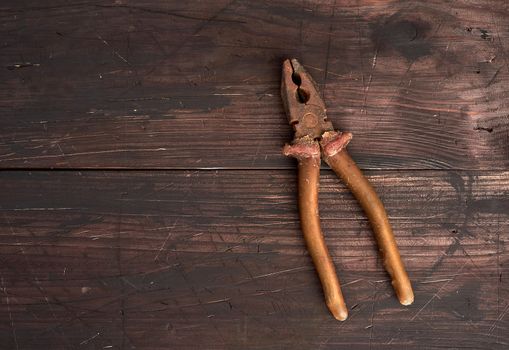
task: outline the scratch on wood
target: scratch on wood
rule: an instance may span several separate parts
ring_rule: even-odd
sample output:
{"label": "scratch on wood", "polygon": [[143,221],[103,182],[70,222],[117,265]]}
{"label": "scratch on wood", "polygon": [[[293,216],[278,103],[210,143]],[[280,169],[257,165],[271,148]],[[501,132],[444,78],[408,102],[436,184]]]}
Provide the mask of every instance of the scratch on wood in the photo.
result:
{"label": "scratch on wood", "polygon": [[439,297],[440,292],[451,282],[458,276],[466,265],[466,261],[459,270],[458,274],[456,275],[441,286],[437,292],[433,294],[433,296],[422,306],[410,320],[410,321],[414,321],[423,310],[436,298]]}
{"label": "scratch on wood", "polygon": [[364,97],[363,106],[361,110],[361,112],[367,113],[366,105],[367,103],[367,99],[372,81],[373,76],[377,61],[378,54],[379,50],[378,45],[375,50],[375,52],[373,56],[371,69],[367,84],[364,91]]}
{"label": "scratch on wood", "polygon": [[6,66],[7,69],[12,70],[24,68],[31,67],[38,67],[41,65],[38,63],[25,62],[23,63],[18,63]]}
{"label": "scratch on wood", "polygon": [[16,349],[19,349],[18,341],[17,338],[16,333],[14,320],[12,316],[12,313],[10,307],[10,299],[6,288],[4,283],[4,279],[2,275],[0,278],[1,280],[2,290],[5,296],[6,300],[7,309],[9,316],[14,342],[16,346]]}
{"label": "scratch on wood", "polygon": [[126,9],[149,13],[166,15],[180,18],[185,19],[202,21],[207,20],[214,22],[237,23],[241,24],[246,23],[245,21],[229,19],[215,18],[209,20],[208,18],[204,17],[198,17],[169,11],[162,9],[156,9],[138,6],[117,4],[115,5],[110,5],[94,4],[94,6],[102,8],[110,8],[114,9],[117,8]]}
{"label": "scratch on wood", "polygon": [[322,99],[325,100],[325,93],[327,81],[329,60],[330,58],[331,37],[333,26],[333,21],[335,13],[336,5],[336,0],[335,0],[332,9],[331,18],[329,27],[328,40],[326,54],[326,60],[324,74],[323,84],[322,95]]}
{"label": "scratch on wood", "polygon": [[373,300],[371,312],[371,324],[366,327],[366,329],[369,328],[370,330],[369,343],[369,347],[371,350],[372,346],[373,335],[374,325],[374,321],[375,309],[377,298],[377,289],[375,286],[375,290],[373,294]]}
{"label": "scratch on wood", "polygon": [[490,334],[491,335],[496,327],[496,324],[500,322],[507,313],[509,310],[509,305],[508,303],[502,312],[493,323],[490,328],[488,334]]}
{"label": "scratch on wood", "polygon": [[287,273],[298,271],[309,270],[313,269],[312,267],[308,266],[300,266],[302,267],[297,267],[295,268],[278,271],[266,274],[258,275],[254,276],[250,279],[239,282],[236,284],[243,284],[252,280],[268,277],[275,276]]}
{"label": "scratch on wood", "polygon": [[86,339],[80,343],[80,345],[84,345],[86,344],[100,335],[100,332],[97,333],[91,337],[87,339]]}
{"label": "scratch on wood", "polygon": [[503,66],[501,67],[499,67],[495,73],[486,86],[486,88],[490,86],[495,80],[501,70]]}
{"label": "scratch on wood", "polygon": [[128,60],[124,57],[114,48],[104,39],[99,35],[96,37],[101,40],[105,45],[112,49],[112,51],[117,57],[128,65],[130,66],[130,64]]}
{"label": "scratch on wood", "polygon": [[161,247],[158,252],[154,258],[154,261],[156,261],[165,247],[172,234],[172,231],[175,227],[178,222],[179,218],[177,218],[169,229],[168,235],[167,236]]}
{"label": "scratch on wood", "polygon": [[452,279],[453,278],[449,278],[447,279],[440,279],[436,280],[424,281],[420,282],[420,284],[427,284],[443,282],[451,281]]}
{"label": "scratch on wood", "polygon": [[[68,156],[74,156],[91,155],[104,154],[124,152],[152,152],[165,151],[168,149],[163,147],[157,148],[133,149],[118,149],[99,151],[80,152],[70,153],[65,154]],[[43,155],[23,157],[0,159],[0,162],[4,162],[16,160],[26,160],[37,159],[56,158],[60,158],[63,156],[59,154],[57,155]]]}

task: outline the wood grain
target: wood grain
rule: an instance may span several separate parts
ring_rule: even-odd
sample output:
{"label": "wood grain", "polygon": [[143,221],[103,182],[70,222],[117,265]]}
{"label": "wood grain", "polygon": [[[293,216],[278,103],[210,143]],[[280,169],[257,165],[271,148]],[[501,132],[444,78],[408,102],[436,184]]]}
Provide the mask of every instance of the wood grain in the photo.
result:
{"label": "wood grain", "polygon": [[374,171],[366,173],[386,205],[400,249],[415,288],[416,304],[406,308],[399,305],[378,257],[367,220],[344,185],[329,171],[322,171],[320,207],[326,241],[336,264],[351,315],[345,323],[336,322],[327,312],[316,275],[304,245],[298,223],[295,171],[52,171],[0,171],[0,242],[1,293],[0,338],[5,348],[33,349],[106,348],[195,349],[200,346],[209,349],[334,349],[346,345],[354,348],[427,349],[449,348],[502,349],[509,345],[507,262],[509,234],[509,172],[494,171],[472,172],[450,171]]}
{"label": "wood grain", "polygon": [[509,119],[507,51],[509,46],[508,9],[506,1],[456,2],[430,1],[422,4],[399,1],[219,1],[213,2],[121,1],[67,2],[52,0],[43,4],[4,0],[0,9],[2,48],[0,69],[0,166],[4,168],[157,168],[168,169],[229,168],[240,169],[255,168],[290,169],[294,164],[280,155],[280,147],[292,137],[279,97],[280,66],[285,57],[298,57],[321,85],[331,121],[339,128],[353,132],[352,154],[364,169],[506,169],[509,164]]}
{"label": "wood grain", "polygon": [[[103,0],[80,2],[49,0],[44,2],[3,0],[0,8],[0,348],[11,349],[359,349],[507,349],[509,345],[509,286],[507,281],[509,253],[509,101],[508,96],[509,5],[504,1],[417,2],[364,0],[272,1],[223,0],[219,1]],[[281,61],[289,57],[299,58],[320,85],[330,118],[338,128],[355,134],[349,149],[384,201],[415,291],[416,302],[408,308],[400,307],[379,259],[368,221],[344,185],[328,170],[322,170],[320,209],[326,240],[339,275],[351,318],[341,324],[328,315],[317,276],[303,242],[298,222],[295,163],[281,155],[281,146],[293,138],[279,97]]]}

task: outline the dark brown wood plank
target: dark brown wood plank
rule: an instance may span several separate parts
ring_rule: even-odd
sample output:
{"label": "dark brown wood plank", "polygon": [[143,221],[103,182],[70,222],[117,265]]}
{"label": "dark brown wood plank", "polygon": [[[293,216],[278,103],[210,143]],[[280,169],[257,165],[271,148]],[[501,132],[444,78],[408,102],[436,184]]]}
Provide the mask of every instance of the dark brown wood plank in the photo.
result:
{"label": "dark brown wood plank", "polygon": [[295,171],[184,171],[148,172],[62,171],[52,172],[4,171],[0,173],[0,280],[1,284],[0,335],[4,349],[97,349],[120,348],[181,349],[334,349],[347,344],[352,348],[425,349],[453,348],[502,349],[509,345],[509,286],[507,281],[509,228],[509,172],[403,171],[367,172],[385,203],[404,259],[416,290],[416,304],[406,308],[399,305],[379,260],[368,223],[348,191],[330,171],[323,171],[320,208],[327,242],[341,278],[348,305],[352,308],[350,318],[343,324],[331,318],[323,302],[321,289],[300,233],[297,217]]}
{"label": "dark brown wood plank", "polygon": [[293,163],[280,155],[280,147],[292,137],[279,98],[280,65],[284,57],[299,57],[321,85],[331,118],[339,128],[353,132],[355,136],[350,149],[363,168],[417,168],[506,169],[509,164],[509,120],[507,52],[509,47],[508,6],[506,1],[455,2],[431,1],[420,4],[400,1],[217,1],[213,2],[139,1],[132,3],[113,1],[82,2],[74,4],[58,0],[43,2],[3,1],[0,10],[2,54],[0,60],[0,166],[12,168],[44,167],[125,168],[293,168]]}

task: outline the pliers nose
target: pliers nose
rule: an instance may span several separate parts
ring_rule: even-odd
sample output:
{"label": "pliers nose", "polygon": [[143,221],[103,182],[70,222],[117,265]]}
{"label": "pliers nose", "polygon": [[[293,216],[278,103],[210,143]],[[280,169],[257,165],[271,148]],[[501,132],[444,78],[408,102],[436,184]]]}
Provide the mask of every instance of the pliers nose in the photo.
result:
{"label": "pliers nose", "polygon": [[293,126],[296,138],[307,136],[318,139],[326,131],[332,131],[333,127],[331,122],[327,118],[325,105],[320,96],[317,85],[301,64],[295,59],[289,59],[284,61],[283,66],[281,90],[282,99],[289,122]]}
{"label": "pliers nose", "polygon": [[401,304],[408,305],[413,304],[414,296],[410,281],[400,256],[392,230],[383,204],[370,184],[347,152],[346,147],[352,137],[351,133],[344,133],[334,130],[332,123],[327,118],[325,105],[319,94],[317,85],[296,59],[284,61],[281,88],[282,97],[289,123],[294,127],[295,135],[292,144],[284,145],[283,154],[298,159],[298,187],[299,213],[301,226],[307,246],[322,284],[327,306],[337,320],[346,320],[348,313],[334,266],[323,237],[318,210],[318,196],[320,163],[322,157],[334,172],[345,182],[364,210],[370,222],[382,256],[383,263],[392,280],[392,284]]}

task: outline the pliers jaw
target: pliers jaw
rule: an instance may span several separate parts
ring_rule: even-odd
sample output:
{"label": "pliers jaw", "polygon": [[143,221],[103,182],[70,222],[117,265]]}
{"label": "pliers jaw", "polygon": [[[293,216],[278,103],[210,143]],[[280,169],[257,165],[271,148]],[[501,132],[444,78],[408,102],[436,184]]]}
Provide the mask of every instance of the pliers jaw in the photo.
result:
{"label": "pliers jaw", "polygon": [[295,140],[302,138],[306,136],[314,140],[319,140],[324,132],[333,130],[333,124],[327,119],[325,104],[321,98],[316,84],[312,78],[306,71],[302,65],[295,59],[286,59],[283,64],[281,92],[283,102],[289,123],[293,128],[295,132]]}

